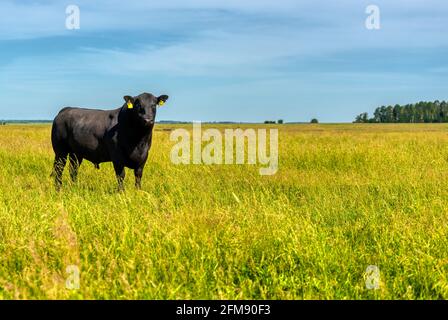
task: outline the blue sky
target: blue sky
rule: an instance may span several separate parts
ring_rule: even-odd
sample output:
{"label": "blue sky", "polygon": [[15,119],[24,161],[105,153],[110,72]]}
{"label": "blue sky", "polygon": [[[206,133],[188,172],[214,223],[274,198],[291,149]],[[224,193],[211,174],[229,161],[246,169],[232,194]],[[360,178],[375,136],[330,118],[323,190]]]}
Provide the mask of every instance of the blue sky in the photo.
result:
{"label": "blue sky", "polygon": [[[408,103],[423,100],[448,99],[448,2],[444,0],[379,0],[375,1],[353,0],[323,1],[275,0],[166,0],[162,1],[72,0],[68,1],[36,0],[7,1],[0,2],[0,119],[52,119],[63,105],[112,109],[121,105],[123,96],[147,92],[170,95],[169,103],[159,110],[158,120],[253,121],[284,119],[288,121],[309,121],[314,116],[322,122],[350,122],[358,114],[384,104]],[[376,4],[381,10],[381,30],[366,30],[366,6]],[[66,7],[71,4],[80,6],[80,30],[65,29]]]}

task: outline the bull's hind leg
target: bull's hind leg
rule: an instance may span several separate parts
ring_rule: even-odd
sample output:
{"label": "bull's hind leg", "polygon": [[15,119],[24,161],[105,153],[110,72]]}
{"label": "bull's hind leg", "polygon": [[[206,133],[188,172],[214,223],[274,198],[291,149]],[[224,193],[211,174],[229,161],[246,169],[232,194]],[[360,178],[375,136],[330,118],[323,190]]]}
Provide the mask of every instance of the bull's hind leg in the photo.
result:
{"label": "bull's hind leg", "polygon": [[75,154],[71,153],[69,155],[69,167],[70,175],[72,182],[76,182],[77,180],[79,166],[81,165],[83,158],[80,157]]}
{"label": "bull's hind leg", "polygon": [[62,175],[67,159],[67,153],[59,153],[55,155],[55,156],[53,172],[55,187],[57,191],[59,191],[61,187],[62,183]]}

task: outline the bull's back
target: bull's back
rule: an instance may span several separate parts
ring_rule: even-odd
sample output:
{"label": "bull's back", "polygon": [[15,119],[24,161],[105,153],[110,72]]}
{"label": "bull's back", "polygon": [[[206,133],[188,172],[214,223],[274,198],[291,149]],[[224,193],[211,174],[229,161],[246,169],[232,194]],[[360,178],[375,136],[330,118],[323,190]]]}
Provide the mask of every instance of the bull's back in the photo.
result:
{"label": "bull's back", "polygon": [[97,110],[80,108],[67,107],[62,109],[53,121],[52,134],[52,142],[55,153],[73,153],[81,157],[96,163],[109,161],[108,156],[107,147],[104,140],[106,134],[116,121],[112,111]]}

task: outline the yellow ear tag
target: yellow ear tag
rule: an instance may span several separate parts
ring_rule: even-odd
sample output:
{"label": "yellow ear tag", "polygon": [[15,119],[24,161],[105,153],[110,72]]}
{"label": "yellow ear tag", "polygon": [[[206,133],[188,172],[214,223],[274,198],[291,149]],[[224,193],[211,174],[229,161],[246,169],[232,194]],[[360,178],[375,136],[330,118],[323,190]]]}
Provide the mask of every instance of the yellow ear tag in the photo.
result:
{"label": "yellow ear tag", "polygon": [[133,108],[133,104],[130,102],[128,102],[127,105],[128,109],[132,109]]}
{"label": "yellow ear tag", "polygon": [[159,106],[163,106],[165,102],[162,100],[159,101]]}

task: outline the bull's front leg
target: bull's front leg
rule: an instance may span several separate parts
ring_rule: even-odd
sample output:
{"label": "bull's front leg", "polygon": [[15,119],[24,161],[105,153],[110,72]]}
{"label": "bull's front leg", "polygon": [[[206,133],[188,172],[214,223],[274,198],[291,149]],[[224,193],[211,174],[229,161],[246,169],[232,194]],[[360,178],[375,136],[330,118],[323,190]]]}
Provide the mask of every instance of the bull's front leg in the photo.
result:
{"label": "bull's front leg", "polygon": [[140,190],[141,188],[141,181],[143,173],[143,170],[144,166],[142,166],[134,170],[135,178],[135,185],[136,189]]}
{"label": "bull's front leg", "polygon": [[118,185],[118,190],[120,191],[124,191],[124,187],[123,183],[125,176],[125,167],[121,163],[115,162],[113,164],[117,179]]}

